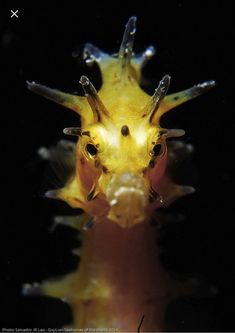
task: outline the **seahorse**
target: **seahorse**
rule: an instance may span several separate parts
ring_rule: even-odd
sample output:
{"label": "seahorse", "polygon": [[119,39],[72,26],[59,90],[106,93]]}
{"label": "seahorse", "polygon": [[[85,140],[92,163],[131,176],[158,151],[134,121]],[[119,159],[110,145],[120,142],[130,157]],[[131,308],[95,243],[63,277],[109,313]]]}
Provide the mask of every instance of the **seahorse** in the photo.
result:
{"label": "seahorse", "polygon": [[162,331],[168,329],[165,319],[165,310],[170,301],[190,288],[175,280],[163,269],[160,262],[156,244],[156,229],[154,221],[158,222],[158,209],[168,206],[178,198],[194,192],[194,187],[174,183],[170,170],[171,160],[175,158],[180,148],[187,155],[193,147],[177,141],[166,142],[170,138],[176,138],[184,135],[184,130],[163,128],[160,124],[161,117],[170,110],[204,93],[215,85],[215,81],[208,81],[179,92],[167,95],[170,79],[169,74],[163,77],[152,96],[146,93],[141,87],[142,70],[147,61],[154,55],[154,47],[150,46],[143,53],[134,55],[133,47],[136,30],[136,17],[131,17],[127,23],[118,54],[110,55],[88,43],[84,46],[83,57],[88,65],[96,63],[99,67],[102,78],[102,87],[97,91],[89,79],[83,75],[80,80],[85,96],[80,96],[63,92],[32,82],[27,82],[30,90],[72,110],[80,117],[81,127],[68,127],[64,129],[64,134],[77,137],[77,144],[63,140],[53,149],[42,148],[39,153],[45,158],[54,161],[59,158],[70,170],[66,184],[61,188],[48,191],[46,197],[65,201],[70,207],[83,209],[83,213],[76,216],[57,216],[54,224],[63,224],[78,230],[82,239],[82,246],[76,251],[81,259],[78,269],[64,277],[24,286],[24,293],[28,295],[37,293],[62,299],[70,305],[73,315],[73,322],[70,327],[78,329],[106,329],[110,331],[137,331],[138,327],[145,331]]}

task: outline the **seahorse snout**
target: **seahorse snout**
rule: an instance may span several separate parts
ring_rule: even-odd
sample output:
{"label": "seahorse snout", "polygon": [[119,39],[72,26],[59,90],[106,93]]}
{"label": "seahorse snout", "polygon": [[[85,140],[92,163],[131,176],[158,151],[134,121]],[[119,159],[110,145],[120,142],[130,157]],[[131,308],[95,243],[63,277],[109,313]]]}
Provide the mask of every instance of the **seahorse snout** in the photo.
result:
{"label": "seahorse snout", "polygon": [[144,221],[146,217],[147,193],[144,182],[143,178],[131,172],[125,172],[113,176],[108,186],[106,194],[110,205],[110,209],[108,214],[108,218],[113,221],[120,225],[121,227],[126,228],[132,227],[134,225],[140,223]]}

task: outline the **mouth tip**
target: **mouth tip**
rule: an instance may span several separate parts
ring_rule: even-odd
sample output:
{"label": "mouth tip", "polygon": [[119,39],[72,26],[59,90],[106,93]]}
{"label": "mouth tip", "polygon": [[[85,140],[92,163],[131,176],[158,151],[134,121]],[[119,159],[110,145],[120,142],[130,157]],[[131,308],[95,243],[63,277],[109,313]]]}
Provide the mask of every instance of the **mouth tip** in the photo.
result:
{"label": "mouth tip", "polygon": [[145,212],[147,203],[147,190],[143,181],[143,177],[132,172],[122,172],[124,173],[117,174],[113,176],[108,186],[107,193],[107,199],[109,203],[110,208],[108,216],[109,219],[124,228],[130,228],[136,224],[141,223],[145,221]]}

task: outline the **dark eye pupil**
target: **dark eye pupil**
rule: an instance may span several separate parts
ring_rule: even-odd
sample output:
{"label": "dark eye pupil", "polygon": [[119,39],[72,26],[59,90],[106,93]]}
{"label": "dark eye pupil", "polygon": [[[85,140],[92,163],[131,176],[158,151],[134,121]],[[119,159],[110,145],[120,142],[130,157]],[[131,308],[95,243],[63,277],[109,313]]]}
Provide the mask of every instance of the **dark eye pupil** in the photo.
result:
{"label": "dark eye pupil", "polygon": [[156,144],[153,149],[154,156],[158,156],[160,154],[161,148],[161,144]]}
{"label": "dark eye pupil", "polygon": [[98,151],[96,147],[92,144],[87,144],[86,148],[88,153],[93,156],[97,154]]}

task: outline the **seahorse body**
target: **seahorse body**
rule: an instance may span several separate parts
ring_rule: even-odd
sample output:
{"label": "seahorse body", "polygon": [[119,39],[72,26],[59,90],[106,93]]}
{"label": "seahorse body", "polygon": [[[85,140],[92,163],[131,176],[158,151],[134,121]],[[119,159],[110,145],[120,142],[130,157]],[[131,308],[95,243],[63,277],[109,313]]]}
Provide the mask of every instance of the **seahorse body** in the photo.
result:
{"label": "seahorse body", "polygon": [[178,93],[166,95],[171,76],[166,75],[160,82],[152,97],[140,88],[141,70],[146,61],[153,55],[153,47],[149,47],[142,55],[133,55],[133,47],[136,17],[131,17],[128,21],[118,56],[110,56],[89,43],[84,48],[84,58],[87,63],[97,62],[101,71],[102,86],[98,93],[87,77],[82,76],[80,80],[85,93],[85,97],[65,93],[34,83],[28,83],[29,89],[76,112],[81,118],[81,128],[66,128],[63,133],[78,136],[76,147],[72,145],[71,158],[74,164],[74,171],[63,188],[46,192],[48,197],[64,200],[72,207],[83,209],[84,213],[76,217],[57,217],[56,222],[71,226],[79,230],[82,236],[82,244],[79,254],[81,261],[78,270],[62,279],[54,281],[43,281],[40,286],[25,286],[25,292],[29,294],[39,290],[42,294],[61,298],[69,303],[72,309],[74,321],[72,327],[77,328],[112,328],[122,331],[137,331],[140,320],[144,316],[141,329],[155,331],[165,330],[164,312],[169,300],[187,289],[177,282],[173,281],[160,265],[156,245],[156,234],[151,222],[155,217],[156,209],[170,205],[174,200],[193,191],[192,187],[175,184],[168,171],[169,157],[166,140],[171,137],[178,137],[184,134],[183,130],[161,128],[160,119],[162,115],[177,106],[199,95],[215,85],[214,81],[209,81]]}

